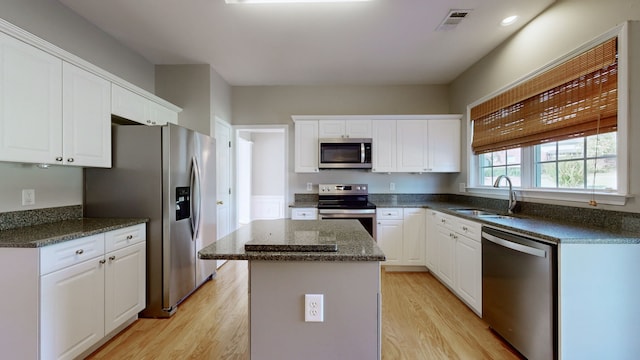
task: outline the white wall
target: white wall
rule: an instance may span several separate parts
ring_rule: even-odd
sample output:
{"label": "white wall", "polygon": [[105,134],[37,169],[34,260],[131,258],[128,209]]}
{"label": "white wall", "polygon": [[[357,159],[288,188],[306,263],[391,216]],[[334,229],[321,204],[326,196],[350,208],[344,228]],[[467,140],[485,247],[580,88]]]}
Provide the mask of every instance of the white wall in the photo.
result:
{"label": "white wall", "polygon": [[252,174],[254,174],[254,180],[252,183],[252,195],[285,196],[285,175],[284,171],[285,165],[285,155],[284,132],[280,133],[263,133],[257,132],[252,134],[253,144]]}
{"label": "white wall", "polygon": [[294,130],[291,115],[364,115],[449,113],[448,89],[446,85],[400,85],[396,86],[248,86],[232,87],[233,125],[249,125],[282,124],[289,125],[289,159],[288,172],[289,176],[288,201],[292,201],[294,193],[307,193],[306,186],[308,182],[314,183],[313,190],[308,193],[317,193],[317,183],[370,183],[370,193],[389,193],[389,182],[396,183],[396,193],[437,193],[445,191],[448,187],[451,175],[447,174],[425,174],[421,175],[403,174],[373,174],[369,172],[349,170],[331,170],[313,174],[298,174],[294,172]]}
{"label": "white wall", "polygon": [[[466,114],[467,105],[517,80],[575,49],[627,20],[640,20],[640,2],[636,0],[559,0],[520,31],[470,68],[451,84],[451,112]],[[632,41],[637,56],[632,61],[631,74],[635,79],[631,86],[631,111],[629,139],[631,144],[630,153],[630,193],[635,194],[640,193],[640,157],[632,155],[640,153],[640,144],[633,139],[640,139],[640,106],[637,89],[640,84],[640,77],[637,65],[640,60],[640,37],[636,36]],[[640,212],[640,205],[637,200],[631,198],[625,207],[600,205],[604,209],[624,211]],[[457,183],[467,181],[467,165],[465,160],[463,164],[463,172],[450,183],[449,192],[458,192]],[[556,204],[587,207],[589,205],[572,202],[544,201]],[[466,143],[466,129],[463,125],[463,143]],[[466,147],[463,151],[463,160],[468,156]]]}
{"label": "white wall", "polygon": [[[0,5],[0,17],[5,20],[50,42],[150,92],[154,91],[154,67],[142,57],[120,44],[114,39],[68,9],[57,1],[49,0],[1,0]],[[46,170],[20,164],[0,163],[0,208],[1,212],[82,204],[82,168],[53,166]],[[34,189],[36,193],[36,204],[32,206],[21,206],[21,189]]]}

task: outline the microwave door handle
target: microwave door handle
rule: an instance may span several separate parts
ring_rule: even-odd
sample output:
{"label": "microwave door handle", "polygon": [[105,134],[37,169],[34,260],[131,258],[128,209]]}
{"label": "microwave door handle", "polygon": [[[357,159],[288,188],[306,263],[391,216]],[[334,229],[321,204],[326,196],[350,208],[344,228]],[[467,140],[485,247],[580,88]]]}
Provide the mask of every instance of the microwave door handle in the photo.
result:
{"label": "microwave door handle", "polygon": [[361,163],[365,163],[365,144],[363,143],[361,143],[361,150],[360,148],[361,154]]}

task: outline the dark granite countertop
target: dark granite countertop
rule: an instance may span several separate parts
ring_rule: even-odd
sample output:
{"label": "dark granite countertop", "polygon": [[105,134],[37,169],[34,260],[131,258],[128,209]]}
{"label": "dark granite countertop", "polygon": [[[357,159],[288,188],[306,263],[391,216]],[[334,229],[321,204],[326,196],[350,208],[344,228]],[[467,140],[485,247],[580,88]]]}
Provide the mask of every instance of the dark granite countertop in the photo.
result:
{"label": "dark granite countertop", "polygon": [[[199,259],[254,260],[281,261],[385,261],[385,256],[373,239],[357,220],[299,220],[282,219],[278,220],[257,220],[246,225],[199,251]],[[321,251],[317,252],[309,251],[283,251],[279,252],[261,251],[245,251],[246,242],[283,245],[309,244],[314,241],[320,244],[335,243],[338,251]]]}
{"label": "dark granite countertop", "polygon": [[[640,233],[577,224],[517,214],[508,218],[483,218],[471,215],[465,215],[454,211],[454,209],[469,208],[477,208],[477,207],[459,203],[436,201],[398,201],[396,202],[375,202],[376,206],[380,208],[390,207],[409,208],[427,208],[481,223],[498,229],[516,233],[552,243],[560,243],[564,244],[575,243],[596,244],[601,243],[640,244]],[[486,210],[496,212],[495,208]]]}
{"label": "dark granite countertop", "polygon": [[51,223],[16,228],[0,231],[0,247],[25,248],[34,248],[41,247],[101,233],[147,222],[147,219],[128,219],[106,218],[81,218],[60,221]]}
{"label": "dark granite countertop", "polygon": [[[436,200],[428,200],[420,197],[402,196],[379,196],[370,200],[379,208],[424,208],[436,210],[473,221],[502,230],[512,232],[531,237],[544,241],[557,244],[640,244],[640,231],[631,231],[638,228],[634,225],[628,227],[632,230],[622,228],[618,226],[609,226],[606,220],[599,219],[585,218],[583,223],[564,221],[564,214],[559,214],[554,218],[547,218],[530,214],[516,213],[512,218],[485,218],[457,213],[452,209],[469,208],[477,208],[500,213],[504,212],[494,208],[486,207],[458,201]],[[602,216],[603,212],[592,215],[597,217]],[[297,207],[297,201],[291,207]],[[576,212],[582,210],[576,208]],[[599,227],[592,224],[599,224]]]}
{"label": "dark granite countertop", "polygon": [[300,202],[302,201],[297,201],[289,205],[290,208],[317,208],[318,203],[316,200],[315,202],[311,201],[306,201]]}

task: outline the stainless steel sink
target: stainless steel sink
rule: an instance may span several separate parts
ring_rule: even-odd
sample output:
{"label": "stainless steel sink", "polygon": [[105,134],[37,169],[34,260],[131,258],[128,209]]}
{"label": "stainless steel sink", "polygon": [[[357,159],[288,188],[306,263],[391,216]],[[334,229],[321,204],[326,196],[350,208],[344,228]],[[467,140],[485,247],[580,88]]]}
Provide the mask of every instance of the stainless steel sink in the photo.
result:
{"label": "stainless steel sink", "polygon": [[496,213],[478,209],[451,209],[456,212],[464,215],[475,216],[498,216],[500,215]]}
{"label": "stainless steel sink", "polygon": [[472,216],[485,219],[514,219],[515,217],[507,215],[502,215],[498,213],[479,209],[467,208],[469,209],[450,209],[453,211],[463,215]]}

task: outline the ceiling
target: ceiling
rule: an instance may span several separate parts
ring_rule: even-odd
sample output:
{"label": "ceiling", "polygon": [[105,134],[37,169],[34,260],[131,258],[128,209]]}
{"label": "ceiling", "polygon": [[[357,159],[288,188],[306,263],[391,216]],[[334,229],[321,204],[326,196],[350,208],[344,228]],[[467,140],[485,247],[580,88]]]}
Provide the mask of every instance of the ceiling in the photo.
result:
{"label": "ceiling", "polygon": [[[270,4],[253,5],[243,4],[228,5],[222,0],[58,0],[62,3],[154,64],[209,64],[232,86],[255,85],[375,85],[448,84],[556,0],[373,0],[366,2],[342,3]],[[435,31],[452,9],[469,9],[473,10],[451,31]],[[518,14],[520,19],[512,26],[504,27],[499,24],[503,17]]]}

